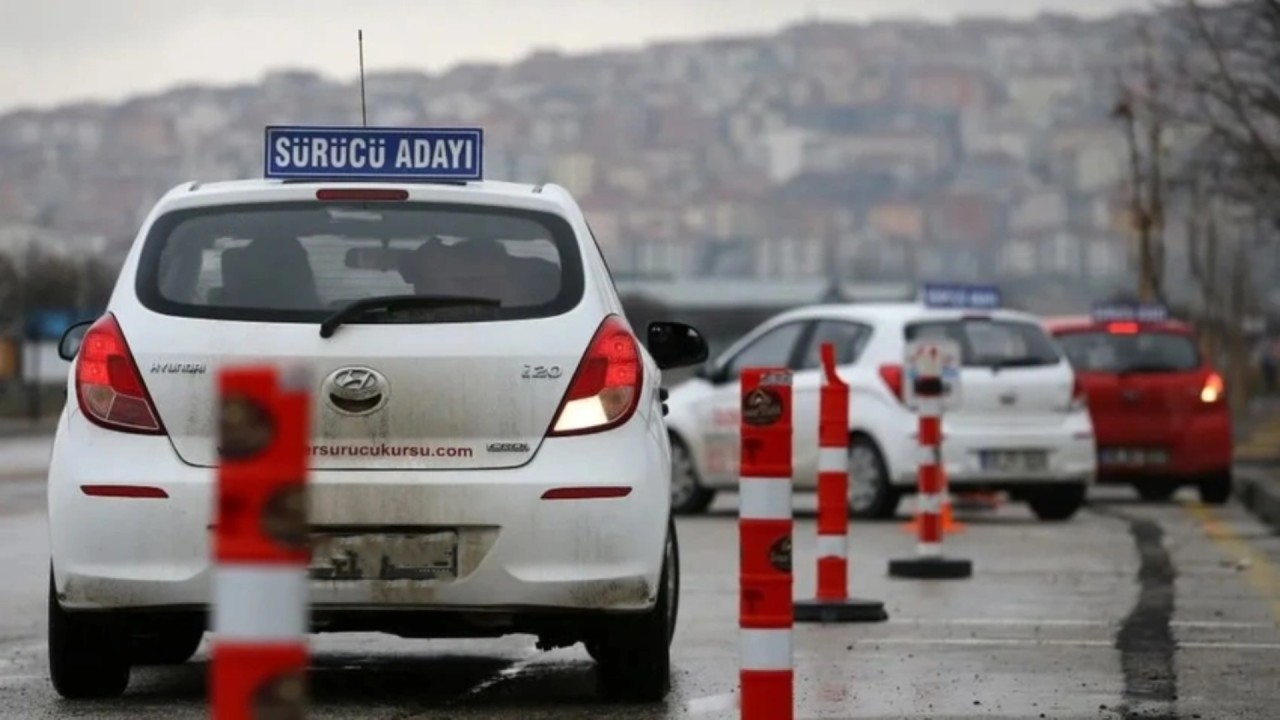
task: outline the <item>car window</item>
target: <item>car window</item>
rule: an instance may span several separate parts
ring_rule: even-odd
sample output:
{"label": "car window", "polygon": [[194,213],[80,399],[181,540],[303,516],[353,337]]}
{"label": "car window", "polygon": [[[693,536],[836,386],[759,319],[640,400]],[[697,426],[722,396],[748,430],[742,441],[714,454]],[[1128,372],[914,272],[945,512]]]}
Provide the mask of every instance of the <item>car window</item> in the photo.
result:
{"label": "car window", "polygon": [[[298,202],[205,208],[176,212],[159,220],[150,232],[137,279],[139,298],[151,309],[171,315],[283,322],[318,321],[353,301],[391,295],[462,296],[498,299],[502,307],[476,320],[555,316],[573,307],[581,296],[583,279],[576,237],[566,221],[553,215],[482,206],[407,203],[393,207],[347,207],[326,203]],[[431,321],[430,312],[415,311],[413,322]]]}
{"label": "car window", "polygon": [[1040,325],[1029,322],[977,318],[973,319],[923,321],[909,324],[904,329],[907,341],[929,338],[951,339],[959,344],[962,356],[961,361],[964,367],[1031,367],[1057,364],[1061,358],[1053,342]]}
{"label": "car window", "polygon": [[1145,332],[1134,334],[1115,334],[1107,332],[1090,331],[1065,333],[1059,336],[1058,340],[1070,363],[1078,370],[1088,372],[1174,372],[1195,370],[1201,366],[1200,353],[1194,341],[1186,335],[1166,332]]}
{"label": "car window", "polygon": [[870,337],[871,329],[866,325],[845,321],[824,320],[819,322],[811,336],[801,360],[800,368],[805,369],[821,368],[821,346],[827,342],[834,345],[836,365],[850,365],[856,363]]}
{"label": "car window", "polygon": [[737,380],[743,368],[758,367],[790,367],[796,344],[804,327],[804,323],[794,322],[779,326],[765,333],[741,350],[725,364],[725,377]]}

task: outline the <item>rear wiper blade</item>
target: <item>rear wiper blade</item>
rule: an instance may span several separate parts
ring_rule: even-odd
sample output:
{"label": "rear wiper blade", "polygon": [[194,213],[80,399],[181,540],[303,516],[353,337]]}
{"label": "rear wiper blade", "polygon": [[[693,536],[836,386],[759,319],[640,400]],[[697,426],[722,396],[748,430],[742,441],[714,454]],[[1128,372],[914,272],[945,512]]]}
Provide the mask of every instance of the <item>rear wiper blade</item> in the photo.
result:
{"label": "rear wiper blade", "polygon": [[1157,373],[1178,372],[1177,368],[1166,365],[1150,364],[1136,364],[1119,369],[1117,374],[1121,376],[1140,373]]}
{"label": "rear wiper blade", "polygon": [[426,309],[479,306],[497,308],[501,306],[501,300],[489,297],[432,295],[397,295],[373,297],[357,300],[345,306],[324,320],[320,326],[320,337],[325,338],[331,337],[339,326],[351,320],[375,311],[390,311],[403,308]]}
{"label": "rear wiper blade", "polygon": [[993,373],[997,373],[1002,369],[1006,368],[1039,366],[1047,364],[1044,359],[1031,357],[1023,357],[1019,358],[1010,358],[997,361],[990,365]]}

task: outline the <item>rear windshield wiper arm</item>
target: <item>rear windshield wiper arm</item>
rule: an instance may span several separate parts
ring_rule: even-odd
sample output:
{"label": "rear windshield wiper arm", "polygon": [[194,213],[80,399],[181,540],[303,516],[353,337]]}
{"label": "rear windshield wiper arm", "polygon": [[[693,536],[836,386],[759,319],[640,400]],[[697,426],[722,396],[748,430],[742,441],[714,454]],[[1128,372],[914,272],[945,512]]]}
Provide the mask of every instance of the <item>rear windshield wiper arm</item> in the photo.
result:
{"label": "rear windshield wiper arm", "polygon": [[1024,367],[1031,367],[1049,364],[1044,358],[1030,357],[1023,357],[1019,358],[1009,358],[996,361],[990,365],[994,374],[1005,368]]}
{"label": "rear windshield wiper arm", "polygon": [[352,302],[326,318],[320,325],[320,337],[325,338],[331,337],[339,326],[346,322],[374,311],[387,311],[403,308],[423,309],[482,306],[497,308],[501,306],[501,300],[489,297],[432,295],[396,295],[366,298]]}
{"label": "rear windshield wiper arm", "polygon": [[1116,373],[1121,376],[1140,373],[1149,373],[1178,372],[1177,368],[1166,365],[1150,364],[1135,364],[1135,365],[1124,367]]}

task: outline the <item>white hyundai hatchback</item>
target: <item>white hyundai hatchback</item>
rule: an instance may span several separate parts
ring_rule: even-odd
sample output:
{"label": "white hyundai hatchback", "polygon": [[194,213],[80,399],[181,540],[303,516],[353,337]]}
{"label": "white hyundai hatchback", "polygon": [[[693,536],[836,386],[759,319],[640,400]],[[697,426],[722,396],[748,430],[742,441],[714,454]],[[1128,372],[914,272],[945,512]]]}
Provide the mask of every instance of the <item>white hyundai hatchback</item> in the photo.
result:
{"label": "white hyundai hatchback", "polygon": [[952,490],[1003,491],[1027,503],[1044,520],[1066,520],[1080,508],[1096,472],[1092,424],[1072,368],[1034,315],[1006,309],[973,310],[931,307],[918,303],[812,305],[777,315],[753,330],[671,392],[669,419],[674,452],[673,505],[676,512],[702,512],[718,491],[737,489],[739,443],[738,380],[741,369],[756,366],[787,367],[793,371],[793,486],[798,490],[816,489],[818,456],[818,398],[823,379],[819,348],[828,341],[834,345],[839,375],[850,387],[849,421],[849,506],[852,517],[893,518],[902,497],[917,491],[917,418],[904,402],[902,361],[908,341],[931,336],[956,340],[962,351],[959,406],[943,415],[943,459],[946,476]]}
{"label": "white hyundai hatchback", "polygon": [[[643,345],[625,318],[607,268],[576,201],[560,186],[469,182],[272,179],[179,185],[160,199],[140,229],[103,317],[66,335],[63,356],[72,360],[68,402],[59,423],[47,481],[51,552],[48,641],[52,683],[67,698],[123,694],[133,665],[182,663],[194,653],[204,632],[211,593],[210,526],[218,460],[216,373],[230,364],[302,361],[314,371],[309,519],[316,542],[310,573],[311,617],[315,632],[378,631],[409,637],[494,637],[512,633],[537,635],[543,649],[584,643],[598,664],[605,694],[622,699],[661,700],[669,689],[669,647],[676,622],[679,588],[678,545],[670,514],[670,457],[660,370],[704,361],[707,346],[692,327],[654,322]],[[378,562],[409,539],[418,568]],[[323,550],[334,535],[359,538],[359,556]]]}

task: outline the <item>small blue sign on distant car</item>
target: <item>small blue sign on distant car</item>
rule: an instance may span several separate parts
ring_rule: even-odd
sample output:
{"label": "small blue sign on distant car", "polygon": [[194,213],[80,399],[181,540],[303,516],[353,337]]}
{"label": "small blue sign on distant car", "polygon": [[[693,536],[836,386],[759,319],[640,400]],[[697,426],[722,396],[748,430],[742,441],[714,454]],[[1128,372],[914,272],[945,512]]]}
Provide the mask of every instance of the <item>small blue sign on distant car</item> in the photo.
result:
{"label": "small blue sign on distant car", "polygon": [[483,130],[478,128],[389,128],[298,126],[268,126],[265,133],[265,177],[273,179],[363,180],[404,181],[478,181],[483,179]]}
{"label": "small blue sign on distant car", "polygon": [[922,286],[922,301],[927,307],[943,308],[990,310],[1001,307],[1001,295],[999,289],[993,286],[927,283]]}
{"label": "small blue sign on distant car", "polygon": [[1095,322],[1129,321],[1134,322],[1162,322],[1169,319],[1169,311],[1164,305],[1150,304],[1124,303],[1102,303],[1093,305],[1091,316]]}

